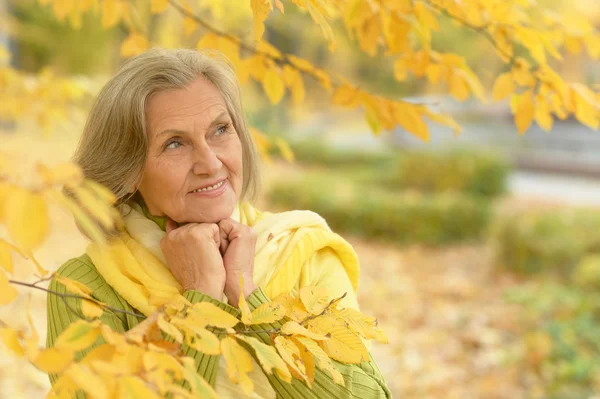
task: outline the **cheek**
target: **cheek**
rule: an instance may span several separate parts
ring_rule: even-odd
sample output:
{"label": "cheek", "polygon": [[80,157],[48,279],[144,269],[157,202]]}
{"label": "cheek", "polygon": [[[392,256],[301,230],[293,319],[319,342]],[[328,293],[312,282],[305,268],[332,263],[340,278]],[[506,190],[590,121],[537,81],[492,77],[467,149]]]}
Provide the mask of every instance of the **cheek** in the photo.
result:
{"label": "cheek", "polygon": [[157,196],[163,196],[179,189],[182,181],[185,176],[185,172],[183,166],[183,162],[170,162],[162,160],[160,161],[156,160],[147,164],[144,174],[145,181],[149,182],[148,187],[151,191],[148,195]]}

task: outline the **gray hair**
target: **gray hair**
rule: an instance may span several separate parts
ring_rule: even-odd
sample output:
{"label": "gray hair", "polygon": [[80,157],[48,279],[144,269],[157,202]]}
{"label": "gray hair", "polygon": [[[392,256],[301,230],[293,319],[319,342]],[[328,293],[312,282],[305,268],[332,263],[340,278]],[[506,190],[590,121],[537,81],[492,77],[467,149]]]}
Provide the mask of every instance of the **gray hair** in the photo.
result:
{"label": "gray hair", "polygon": [[146,128],[146,106],[151,95],[160,91],[183,88],[202,75],[217,87],[221,93],[242,145],[243,182],[240,200],[254,201],[258,192],[260,183],[257,151],[244,117],[239,86],[234,69],[222,54],[216,51],[201,51],[185,49],[169,49],[153,48],[127,61],[124,65],[106,84],[97,96],[91,108],[84,130],[73,159],[82,169],[86,177],[94,180],[109,188],[115,195],[119,204],[126,203],[132,197],[131,192],[140,182],[148,150],[148,140]]}

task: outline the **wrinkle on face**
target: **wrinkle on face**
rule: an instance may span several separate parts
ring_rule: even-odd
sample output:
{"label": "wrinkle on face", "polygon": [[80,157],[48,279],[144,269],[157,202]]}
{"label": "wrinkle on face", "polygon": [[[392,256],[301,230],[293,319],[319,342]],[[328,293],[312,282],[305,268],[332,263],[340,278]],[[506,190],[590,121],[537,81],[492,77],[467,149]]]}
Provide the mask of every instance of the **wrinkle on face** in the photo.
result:
{"label": "wrinkle on face", "polygon": [[[169,90],[155,93],[150,99],[146,108],[148,128],[149,150],[139,190],[150,212],[157,216],[167,216],[178,222],[217,222],[230,216],[240,195],[243,177],[241,144],[222,95],[214,84],[202,77],[197,79],[184,89]],[[229,188],[224,194],[216,198],[206,198],[196,195],[190,195],[190,191],[213,182],[226,177]],[[230,126],[226,131],[223,123],[212,125],[215,118],[222,119]],[[165,144],[175,147],[165,149]],[[224,113],[225,117],[217,118]]]}

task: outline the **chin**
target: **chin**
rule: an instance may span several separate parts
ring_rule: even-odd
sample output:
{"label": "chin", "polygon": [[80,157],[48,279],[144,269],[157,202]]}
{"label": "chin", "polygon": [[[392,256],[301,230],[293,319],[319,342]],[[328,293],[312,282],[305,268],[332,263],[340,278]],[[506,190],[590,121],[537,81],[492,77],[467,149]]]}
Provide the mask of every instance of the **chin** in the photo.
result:
{"label": "chin", "polygon": [[200,212],[202,213],[190,215],[190,222],[199,223],[217,223],[223,220],[231,217],[235,208],[235,204],[224,204],[213,207],[208,211]]}

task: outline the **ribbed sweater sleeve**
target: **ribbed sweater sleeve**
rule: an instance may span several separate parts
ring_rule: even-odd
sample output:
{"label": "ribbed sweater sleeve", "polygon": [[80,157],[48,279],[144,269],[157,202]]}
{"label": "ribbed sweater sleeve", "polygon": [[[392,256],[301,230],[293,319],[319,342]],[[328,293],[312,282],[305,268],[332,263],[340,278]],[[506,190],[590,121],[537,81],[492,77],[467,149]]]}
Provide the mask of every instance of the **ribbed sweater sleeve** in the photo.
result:
{"label": "ribbed sweater sleeve", "polygon": [[[391,398],[391,393],[387,387],[381,373],[370,355],[370,362],[363,362],[359,364],[344,364],[334,361],[333,362],[344,378],[345,386],[335,384],[328,373],[316,368],[315,378],[311,389],[303,381],[293,378],[291,385],[278,378],[275,374],[266,375],[276,393],[278,398],[285,399],[310,398],[319,399],[347,399],[351,398],[364,399]],[[269,300],[263,291],[259,288],[246,299],[251,311]],[[250,327],[255,330],[269,330],[282,327],[283,321],[273,323],[254,325]],[[266,344],[273,345],[272,340],[267,333],[257,333],[256,337]]]}
{"label": "ribbed sweater sleeve", "polygon": [[[112,307],[133,313],[142,314],[130,306],[104,279],[97,271],[89,257],[85,255],[78,258],[72,259],[59,268],[57,274],[79,282],[90,288],[94,298]],[[47,347],[52,347],[60,334],[72,323],[81,319],[81,298],[66,298],[65,302],[59,295],[49,293],[47,299]],[[199,375],[206,379],[214,387],[218,368],[219,356],[202,354],[184,344],[182,348],[186,355],[195,359]],[[123,333],[138,324],[144,319],[131,315],[105,310],[101,320],[115,331]],[[183,293],[184,297],[193,303],[208,301],[235,316],[239,316],[239,310],[229,305],[197,291],[190,290]],[[50,283],[49,290],[62,294],[68,293],[65,286],[53,279]],[[77,354],[76,358],[81,359],[88,351],[106,342],[100,337],[97,342],[90,348]],[[51,383],[55,383],[58,377],[57,375],[49,375]],[[86,397],[83,392],[79,392],[76,397],[82,399]]]}

